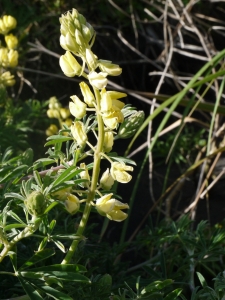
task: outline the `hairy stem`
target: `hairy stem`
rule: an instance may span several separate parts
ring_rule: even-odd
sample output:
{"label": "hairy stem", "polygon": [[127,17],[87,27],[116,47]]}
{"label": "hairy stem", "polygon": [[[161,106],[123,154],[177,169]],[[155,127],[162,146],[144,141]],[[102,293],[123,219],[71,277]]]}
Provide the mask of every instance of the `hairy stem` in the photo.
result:
{"label": "hairy stem", "polygon": [[22,231],[9,242],[5,246],[1,253],[0,254],[0,264],[2,261],[8,253],[15,245],[18,242],[22,239],[27,237],[31,235],[36,231],[40,224],[41,220],[40,221],[36,221],[35,224],[31,224],[29,225]]}

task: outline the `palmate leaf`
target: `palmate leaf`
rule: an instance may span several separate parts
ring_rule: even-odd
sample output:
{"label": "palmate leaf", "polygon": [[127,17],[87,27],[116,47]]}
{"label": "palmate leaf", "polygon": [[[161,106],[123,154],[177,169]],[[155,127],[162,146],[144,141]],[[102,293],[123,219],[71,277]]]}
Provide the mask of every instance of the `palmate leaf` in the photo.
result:
{"label": "palmate leaf", "polygon": [[6,182],[10,180],[14,179],[23,175],[24,175],[24,174],[28,168],[28,166],[26,165],[21,165],[15,168],[11,171],[10,172],[10,173],[3,177],[0,181],[0,183]]}
{"label": "palmate leaf", "polygon": [[61,272],[59,271],[66,272],[70,272],[75,273],[82,272],[82,273],[87,271],[85,267],[81,265],[77,264],[54,264],[56,265],[44,266],[32,269],[31,271],[36,272],[44,272],[48,273],[50,271],[56,271]]}
{"label": "palmate leaf", "polygon": [[57,178],[48,188],[47,190],[48,194],[53,188],[54,187],[55,187],[65,181],[69,181],[69,180],[77,175],[84,170],[80,169],[75,169],[75,167],[73,166],[71,166],[62,173]]}
{"label": "palmate leaf", "polygon": [[[51,287],[46,285],[43,285],[37,288],[41,289],[44,292],[50,297],[51,297],[56,300],[74,300],[71,297],[66,294],[59,291]],[[31,298],[32,300],[34,299],[32,298]]]}
{"label": "palmate leaf", "polygon": [[73,138],[71,137],[59,135],[53,135],[47,138],[48,142],[44,145],[47,146],[55,144],[60,143],[67,141],[73,140]]}
{"label": "palmate leaf", "polygon": [[30,298],[30,299],[35,300],[43,300],[43,298],[41,296],[29,281],[25,280],[22,276],[18,275],[18,278],[24,290]]}
{"label": "palmate leaf", "polygon": [[46,259],[54,255],[55,253],[56,252],[52,249],[45,249],[37,252],[29,259],[19,268],[19,271],[21,271],[30,267],[37,263]]}
{"label": "palmate leaf", "polygon": [[182,289],[181,288],[177,288],[177,289],[169,293],[164,299],[165,300],[176,300],[178,296],[182,293]]}

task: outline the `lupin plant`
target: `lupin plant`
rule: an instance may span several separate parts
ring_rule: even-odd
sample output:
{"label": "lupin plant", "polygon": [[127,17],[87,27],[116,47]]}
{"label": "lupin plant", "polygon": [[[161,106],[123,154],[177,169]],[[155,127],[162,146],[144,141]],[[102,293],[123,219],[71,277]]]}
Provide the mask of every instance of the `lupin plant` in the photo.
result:
{"label": "lupin plant", "polygon": [[[120,222],[126,219],[129,205],[116,199],[114,185],[115,181],[125,184],[131,181],[134,162],[124,157],[120,157],[112,151],[115,140],[119,138],[127,138],[133,135],[144,119],[144,112],[138,112],[129,105],[125,105],[120,99],[128,96],[122,92],[107,90],[108,76],[119,76],[123,70],[118,65],[106,60],[99,59],[91,50],[94,43],[96,34],[93,28],[77,10],[73,9],[60,17],[61,29],[60,44],[67,52],[60,57],[59,64],[64,74],[69,77],[79,76],[85,79],[79,83],[82,99],[75,95],[71,95],[68,109],[63,109],[56,98],[52,97],[49,102],[48,116],[61,120],[59,133],[49,128],[46,146],[51,146],[48,151],[49,158],[40,159],[30,166],[24,165],[18,167],[15,172],[6,173],[2,181],[5,189],[5,198],[12,198],[0,214],[0,263],[8,256],[10,257],[15,273],[5,272],[17,277],[27,294],[31,297],[35,293],[37,299],[43,299],[39,293],[45,293],[50,296],[55,294],[53,287],[49,289],[40,282],[44,279],[49,286],[58,280],[55,271],[59,272],[60,280],[90,282],[88,278],[78,273],[86,271],[83,266],[71,265],[74,254],[80,241],[84,239],[84,232],[88,222],[89,216],[92,211],[113,221]],[[72,216],[78,215],[79,224],[74,234],[53,234],[56,221],[49,213],[56,205]],[[42,239],[33,257],[26,263],[18,268],[15,258],[17,243],[34,234]],[[55,253],[46,249],[47,242],[53,242],[60,250],[66,254],[60,265],[52,265],[45,269],[23,271],[29,266],[34,264],[40,257],[42,261]],[[58,239],[73,239],[68,251]],[[23,209],[24,217],[18,216],[12,209],[15,204],[17,209]],[[30,159],[30,149],[23,154],[22,162],[26,158]],[[100,169],[103,160],[108,162],[108,166],[104,169]],[[70,114],[75,118],[68,123],[63,121],[67,119]],[[49,169],[39,170],[37,169],[56,163]],[[23,178],[22,175],[33,170],[33,174]],[[10,224],[11,219],[16,220],[17,224]],[[93,160],[87,164],[86,159]],[[0,270],[0,275],[6,273]],[[38,228],[41,233],[37,235]],[[20,185],[20,193],[17,192]],[[69,297],[64,299],[73,299]]]}
{"label": "lupin plant", "polygon": [[[79,99],[76,95],[72,95],[69,104],[70,113],[76,118],[70,128],[71,134],[74,140],[75,150],[78,161],[85,157],[85,152],[93,156],[93,165],[92,174],[89,174],[89,170],[83,161],[80,165],[80,177],[86,181],[83,185],[83,190],[78,192],[81,197],[81,202],[74,194],[72,200],[67,197],[66,204],[66,209],[70,212],[74,213],[79,211],[79,203],[84,203],[85,207],[83,213],[77,233],[78,235],[82,235],[86,226],[91,209],[94,205],[98,213],[112,220],[119,222],[126,219],[127,213],[123,211],[129,208],[128,204],[122,202],[114,198],[110,191],[115,181],[122,183],[128,183],[132,177],[128,172],[133,171],[133,167],[126,164],[122,158],[111,157],[107,154],[112,150],[116,130],[120,124],[124,122],[124,115],[123,111],[125,104],[118,99],[128,96],[124,93],[107,90],[108,76],[117,76],[121,74],[122,70],[118,65],[108,61],[99,59],[91,50],[94,43],[96,34],[93,28],[77,10],[73,8],[72,12],[68,12],[60,18],[61,29],[60,44],[67,52],[60,57],[60,66],[65,75],[69,77],[80,76],[84,77],[88,83],[81,81],[80,87],[83,99]],[[79,241],[75,240],[72,244],[63,262],[64,263],[69,263]],[[110,166],[100,177],[100,166],[102,158],[108,160]],[[89,142],[88,137],[90,132],[94,133],[96,140],[96,145],[93,145]],[[143,113],[140,119],[141,123],[143,120]],[[80,63],[76,58],[80,59]]]}

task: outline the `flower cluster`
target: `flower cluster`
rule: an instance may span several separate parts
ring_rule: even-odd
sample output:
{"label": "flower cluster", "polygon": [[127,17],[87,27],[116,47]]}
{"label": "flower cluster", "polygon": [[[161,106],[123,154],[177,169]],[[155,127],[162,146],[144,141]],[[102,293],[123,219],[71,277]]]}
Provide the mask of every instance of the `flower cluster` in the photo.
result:
{"label": "flower cluster", "polygon": [[[89,82],[80,82],[81,97],[73,94],[70,98],[69,107],[70,114],[75,118],[70,127],[72,137],[80,153],[84,150],[87,144],[91,149],[88,154],[93,153],[94,159],[99,160],[106,158],[110,163],[111,167],[106,169],[103,173],[100,179],[94,176],[99,176],[100,170],[93,170],[90,176],[87,166],[83,163],[80,164],[80,175],[81,181],[80,185],[81,190],[73,191],[79,195],[83,193],[87,195],[94,185],[95,192],[92,197],[87,198],[96,208],[99,213],[114,221],[123,221],[128,215],[121,210],[129,208],[128,204],[125,204],[117,200],[112,198],[113,193],[105,194],[105,191],[111,191],[115,181],[122,183],[128,183],[132,177],[128,172],[133,171],[133,167],[127,165],[122,161],[112,161],[108,154],[112,150],[117,129],[124,121],[124,117],[123,110],[126,104],[119,99],[127,96],[125,93],[107,90],[108,76],[117,76],[121,74],[122,70],[119,66],[107,60],[100,59],[91,51],[95,38],[95,32],[93,28],[77,10],[75,9],[61,16],[60,20],[61,28],[60,44],[67,52],[60,57],[59,63],[63,72],[67,77],[82,76]],[[67,198],[67,210],[70,211],[69,206],[78,206],[79,201],[77,196],[71,196]],[[91,129],[97,140],[96,146],[90,144],[88,140],[88,133]],[[48,116],[52,115],[56,117],[59,113],[58,109],[52,107],[48,112]],[[88,112],[95,112],[95,117],[88,117]],[[92,125],[90,125],[91,120],[94,120]],[[95,151],[100,151],[96,156]],[[102,197],[101,188],[104,194]],[[73,211],[77,211],[76,207]]]}
{"label": "flower cluster", "polygon": [[17,24],[17,22],[15,18],[11,16],[4,15],[3,18],[0,18],[0,34],[4,35],[5,45],[0,47],[0,85],[7,86],[13,86],[15,83],[14,75],[13,75],[8,71],[5,69],[9,68],[13,68],[17,66],[18,62],[18,51],[14,49],[16,49],[18,44],[18,40],[17,37],[12,34],[8,34],[8,32],[15,28]]}
{"label": "flower cluster", "polygon": [[47,111],[47,115],[49,118],[53,118],[58,120],[59,126],[59,128],[56,124],[52,124],[47,128],[46,133],[47,136],[50,136],[57,133],[60,127],[61,129],[64,123],[65,124],[69,127],[72,123],[72,119],[70,117],[70,110],[67,108],[62,107],[57,98],[55,97],[51,97],[49,100],[49,108]]}

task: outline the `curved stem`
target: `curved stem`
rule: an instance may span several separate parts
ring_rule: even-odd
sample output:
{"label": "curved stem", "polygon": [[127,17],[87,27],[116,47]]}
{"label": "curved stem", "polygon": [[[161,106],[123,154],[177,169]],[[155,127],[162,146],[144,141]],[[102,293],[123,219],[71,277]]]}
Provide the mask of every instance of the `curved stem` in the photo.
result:
{"label": "curved stem", "polygon": [[[82,236],[86,226],[90,213],[92,205],[91,202],[93,201],[96,191],[99,176],[100,168],[101,157],[103,148],[104,136],[104,126],[103,121],[101,116],[98,112],[100,111],[100,91],[94,88],[95,95],[97,104],[97,110],[96,108],[97,113],[98,131],[98,140],[94,155],[94,164],[93,169],[91,186],[88,194],[86,203],[82,218],[81,219],[77,232],[77,236]],[[79,239],[73,241],[64,259],[61,264],[69,264],[75,252],[79,242]]]}
{"label": "curved stem", "polygon": [[27,237],[33,234],[38,228],[40,224],[41,220],[37,221],[36,220],[35,224],[29,225],[22,231],[9,242],[4,248],[0,254],[0,263],[8,253],[14,246],[14,245],[22,239]]}

